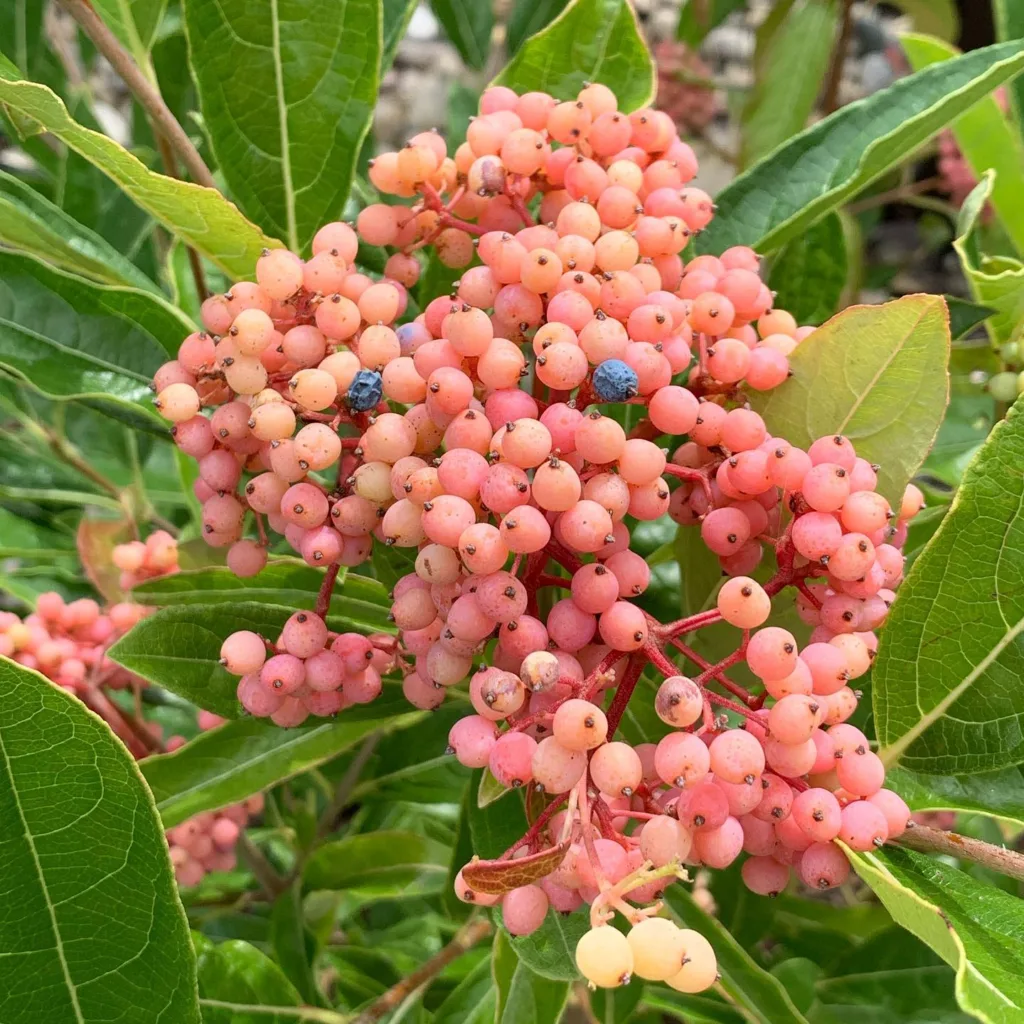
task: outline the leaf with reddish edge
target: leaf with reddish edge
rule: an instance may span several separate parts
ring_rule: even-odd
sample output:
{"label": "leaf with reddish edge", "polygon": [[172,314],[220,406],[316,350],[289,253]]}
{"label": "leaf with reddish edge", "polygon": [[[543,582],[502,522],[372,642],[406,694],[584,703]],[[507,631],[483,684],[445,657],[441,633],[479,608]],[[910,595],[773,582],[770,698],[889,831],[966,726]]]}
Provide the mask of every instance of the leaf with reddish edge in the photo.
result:
{"label": "leaf with reddish edge", "polygon": [[521,858],[502,860],[483,860],[476,858],[463,868],[463,878],[474,891],[489,895],[503,895],[517,888],[531,884],[548,875],[560,865],[568,849],[569,843],[564,842],[556,846]]}
{"label": "leaf with reddish edge", "polygon": [[120,570],[113,564],[111,557],[114,547],[134,539],[131,528],[126,518],[112,519],[96,519],[82,518],[77,531],[76,543],[81,563],[87,577],[107,601],[113,603],[123,600],[124,593],[120,585]]}

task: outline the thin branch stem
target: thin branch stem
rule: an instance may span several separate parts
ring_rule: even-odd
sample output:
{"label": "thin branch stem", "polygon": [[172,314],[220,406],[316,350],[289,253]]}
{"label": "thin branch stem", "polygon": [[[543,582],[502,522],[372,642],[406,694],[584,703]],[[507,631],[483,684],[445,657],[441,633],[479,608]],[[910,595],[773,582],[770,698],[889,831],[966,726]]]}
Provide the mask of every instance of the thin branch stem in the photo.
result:
{"label": "thin branch stem", "polygon": [[845,60],[846,53],[853,28],[852,8],[854,0],[843,0],[840,30],[832,52],[829,73],[822,103],[822,108],[825,115],[833,113],[838,107],[838,96]]}
{"label": "thin branch stem", "polygon": [[213,190],[217,187],[211,172],[156,88],[86,0],[60,0],[61,4],[75,20],[119,75],[152,119],[159,132],[163,134],[180,158],[194,181]]}
{"label": "thin branch stem", "polygon": [[890,203],[896,203],[904,201],[940,187],[943,182],[938,176],[920,180],[920,181],[903,184],[877,194],[869,196],[849,204],[846,208],[850,214],[855,214]]}
{"label": "thin branch stem", "polygon": [[492,928],[490,921],[484,918],[475,918],[466,923],[446,946],[417,969],[389,989],[353,1020],[352,1024],[373,1024],[400,1005],[408,994],[435,977],[449,964],[460,957],[477,943],[491,934]]}
{"label": "thin branch stem", "polygon": [[896,844],[919,852],[938,853],[974,862],[1003,875],[1024,881],[1024,855],[1011,849],[997,846],[969,837],[919,824],[914,824],[897,839],[893,840]]}
{"label": "thin branch stem", "polygon": [[271,902],[288,887],[289,880],[282,878],[245,831],[241,831],[238,840],[238,848],[243,858]]}
{"label": "thin branch stem", "polygon": [[278,1006],[237,1003],[200,997],[199,1005],[215,1010],[226,1010],[232,1015],[280,1017],[288,1017],[311,1024],[349,1024],[350,1017],[334,1011],[310,1006]]}
{"label": "thin branch stem", "polygon": [[326,571],[318,596],[315,611],[320,618],[326,619],[328,613],[333,592],[340,569],[339,564],[332,564]]}
{"label": "thin branch stem", "polygon": [[336,788],[332,801],[320,818],[316,834],[317,842],[322,841],[336,829],[338,819],[351,800],[360,778],[384,733],[378,730],[368,735],[363,742]]}

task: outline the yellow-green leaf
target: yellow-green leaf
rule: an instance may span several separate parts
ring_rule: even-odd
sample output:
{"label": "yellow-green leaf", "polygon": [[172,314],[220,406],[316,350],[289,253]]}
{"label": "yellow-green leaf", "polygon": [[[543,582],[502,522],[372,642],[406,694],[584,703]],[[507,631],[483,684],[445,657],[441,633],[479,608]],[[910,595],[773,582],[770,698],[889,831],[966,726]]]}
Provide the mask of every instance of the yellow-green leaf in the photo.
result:
{"label": "yellow-green leaf", "polygon": [[986,320],[986,327],[994,346],[1018,339],[1024,326],[1024,263],[1012,257],[986,255],[981,251],[976,228],[994,187],[994,174],[988,170],[965,200],[960,212],[954,246],[975,301],[996,311]]}
{"label": "yellow-green leaf", "polygon": [[838,314],[802,342],[790,357],[792,377],[776,390],[755,396],[752,405],[764,417],[771,432],[805,448],[818,437],[842,433],[850,438],[861,456],[879,465],[879,491],[897,504],[907,482],[920,465],[935,438],[949,398],[948,365],[950,344],[948,313],[940,296],[912,295],[878,306],[853,306]]}
{"label": "yellow-green leaf", "polygon": [[12,78],[9,70],[0,63],[0,102],[22,117],[30,119],[59,139],[113,180],[135,203],[233,277],[248,278],[253,274],[256,260],[264,247],[278,245],[244,217],[234,205],[213,189],[171,178],[150,170],[138,159],[109,137],[86,128],[71,118],[62,100],[44,86]]}

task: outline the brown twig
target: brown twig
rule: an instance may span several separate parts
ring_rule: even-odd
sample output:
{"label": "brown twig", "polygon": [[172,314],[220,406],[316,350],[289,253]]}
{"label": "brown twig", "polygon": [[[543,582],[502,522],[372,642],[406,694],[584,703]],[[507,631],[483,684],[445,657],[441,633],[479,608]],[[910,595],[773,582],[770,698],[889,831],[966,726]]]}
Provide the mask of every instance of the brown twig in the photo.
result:
{"label": "brown twig", "polygon": [[483,917],[471,920],[461,928],[447,945],[417,969],[390,988],[355,1018],[352,1024],[373,1024],[400,1005],[405,998],[422,985],[435,977],[449,964],[460,957],[477,943],[492,933],[491,922]]}
{"label": "brown twig", "polygon": [[919,824],[915,824],[894,841],[897,845],[925,853],[938,853],[974,862],[1003,875],[1024,881],[1024,855],[1011,849],[997,846],[969,837]]}
{"label": "brown twig", "polygon": [[843,0],[840,30],[831,57],[829,73],[822,103],[822,108],[825,115],[833,113],[838,107],[838,93],[841,82],[846,53],[853,28],[852,10],[853,0]]}
{"label": "brown twig", "polygon": [[263,853],[243,830],[238,837],[238,849],[241,855],[271,902],[288,887],[289,880],[282,878],[267,859]]}
{"label": "brown twig", "polygon": [[336,829],[338,819],[351,800],[353,793],[360,778],[383,735],[382,731],[375,731],[366,737],[336,788],[334,796],[330,804],[321,816],[316,833],[317,842],[322,841]]}
{"label": "brown twig", "polygon": [[206,187],[217,189],[212,174],[186,133],[166,104],[156,88],[86,0],[60,0],[61,4],[75,20],[119,75],[152,119],[158,131],[163,134],[180,158],[194,181]]}

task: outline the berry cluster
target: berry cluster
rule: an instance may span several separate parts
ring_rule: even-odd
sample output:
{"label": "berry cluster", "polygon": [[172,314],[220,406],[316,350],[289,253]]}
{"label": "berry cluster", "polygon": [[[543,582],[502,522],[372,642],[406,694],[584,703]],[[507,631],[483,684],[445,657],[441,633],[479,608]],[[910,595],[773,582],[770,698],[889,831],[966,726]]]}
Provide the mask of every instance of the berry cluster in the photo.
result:
{"label": "berry cluster", "polygon": [[[579,968],[595,985],[620,985],[633,973],[695,993],[715,980],[715,956],[704,940],[656,917],[658,895],[692,863],[724,868],[746,851],[743,878],[758,893],[780,892],[791,871],[817,889],[839,884],[849,867],[835,839],[862,851],[900,833],[908,817],[903,801],[882,789],[883,766],[850,719],[859,696],[848,684],[866,671],[902,568],[906,523],[922,504],[911,486],[896,516],[876,489],[876,472],[843,436],[821,438],[806,450],[771,435],[745,394],[777,387],[789,376],[789,355],[813,331],[774,305],[753,251],[743,246],[683,262],[682,252],[715,213],[708,194],[691,185],[698,164],[667,115],[648,109],[624,115],[605,86],[591,85],[572,101],[492,87],[455,154],[431,131],[372,162],[371,181],[401,203],[368,205],[353,229],[337,222],[320,229],[309,261],[279,248],[260,257],[255,277],[204,303],[203,326],[156,375],[157,402],[182,450],[198,458],[205,537],[241,576],[260,571],[273,530],[310,564],[328,567],[315,612],[296,612],[276,643],[252,633],[234,633],[221,651],[245,708],[287,726],[374,697],[384,672],[397,667],[409,702],[430,710],[467,677],[472,710],[451,729],[450,747],[461,763],[551,798],[522,839],[495,862],[471,861],[455,881],[460,899],[502,906],[508,931],[523,936],[540,926],[550,906],[564,913],[587,901],[594,927],[577,949]],[[714,609],[662,624],[635,603],[650,584],[650,566],[630,548],[632,525],[666,516],[696,526],[728,577]],[[330,634],[324,620],[338,568],[368,559],[374,541],[415,552],[414,566],[392,591],[398,639]],[[634,747],[613,737],[641,675],[649,665],[665,676],[655,705],[669,735]],[[447,267],[466,268],[450,295],[434,298],[412,321],[400,324],[427,245]],[[713,664],[687,644],[690,633],[723,620],[739,629],[737,650]],[[767,624],[775,597],[790,587],[814,632],[802,650],[789,631]],[[353,266],[359,241],[395,248],[376,283]],[[728,672],[743,663],[763,685],[751,693]],[[752,577],[768,551],[775,572],[763,585]],[[620,413],[629,403],[644,408],[628,434]],[[634,926],[627,938],[606,924],[616,911]]]}
{"label": "berry cluster", "polygon": [[[239,837],[251,817],[261,814],[265,803],[262,794],[257,794],[243,802],[214,812],[204,812],[167,830],[170,860],[180,886],[196,886],[210,871],[232,871],[236,865],[235,848]],[[222,725],[224,720],[206,711],[199,711],[198,724],[202,732]],[[168,752],[183,747],[186,741],[181,736],[172,736],[166,741],[165,748]]]}
{"label": "berry cluster", "polygon": [[105,612],[95,600],[85,598],[66,603],[59,593],[47,592],[39,595],[36,610],[23,619],[11,612],[0,612],[0,654],[43,674],[63,688],[79,696],[99,684],[117,690],[128,685],[132,676],[105,657],[106,649],[145,615],[149,609],[129,602],[113,604]]}
{"label": "berry cluster", "polygon": [[121,572],[119,583],[121,590],[127,591],[143,581],[178,572],[178,553],[176,540],[164,530],[157,530],[150,534],[145,541],[133,541],[115,546],[111,555],[111,561]]}
{"label": "berry cluster", "polygon": [[241,677],[236,693],[245,710],[257,717],[270,717],[278,726],[291,727],[301,724],[311,714],[321,717],[335,715],[346,707],[372,702],[382,691],[382,676],[394,668],[394,639],[385,635],[368,638],[356,633],[332,634],[320,615],[310,611],[300,611],[293,614],[285,624],[276,644],[251,631],[238,631],[228,637],[221,647],[221,662],[230,673]]}

